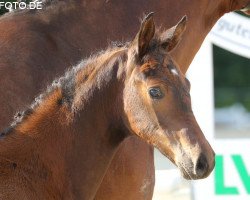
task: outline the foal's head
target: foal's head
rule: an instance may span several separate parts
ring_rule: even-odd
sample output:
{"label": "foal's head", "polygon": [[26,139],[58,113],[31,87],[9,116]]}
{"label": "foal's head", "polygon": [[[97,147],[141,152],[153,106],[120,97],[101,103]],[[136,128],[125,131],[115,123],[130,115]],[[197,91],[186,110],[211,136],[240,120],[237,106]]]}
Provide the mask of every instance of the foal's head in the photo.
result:
{"label": "foal's head", "polygon": [[190,83],[181,72],[178,66],[171,58],[168,53],[177,45],[186,27],[186,16],[177,25],[166,31],[155,33],[155,27],[152,14],[149,14],[142,22],[141,28],[133,42],[131,44],[128,51],[127,76],[123,95],[124,103],[124,116],[125,122],[130,131],[152,144],[157,148],[175,164],[179,167],[184,177],[188,179],[193,179],[204,178],[208,176],[214,167],[214,152],[205,138],[199,126],[196,121],[191,108],[190,91]]}

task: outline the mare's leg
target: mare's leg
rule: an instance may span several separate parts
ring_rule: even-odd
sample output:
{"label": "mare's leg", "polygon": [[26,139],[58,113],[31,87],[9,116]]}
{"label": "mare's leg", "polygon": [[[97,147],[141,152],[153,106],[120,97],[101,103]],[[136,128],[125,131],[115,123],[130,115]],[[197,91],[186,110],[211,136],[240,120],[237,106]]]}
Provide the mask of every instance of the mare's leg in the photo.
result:
{"label": "mare's leg", "polygon": [[152,198],[154,186],[154,163],[153,148],[147,144],[143,142],[136,137],[130,137],[122,143],[111,164],[98,191],[96,195],[95,200],[151,200]]}

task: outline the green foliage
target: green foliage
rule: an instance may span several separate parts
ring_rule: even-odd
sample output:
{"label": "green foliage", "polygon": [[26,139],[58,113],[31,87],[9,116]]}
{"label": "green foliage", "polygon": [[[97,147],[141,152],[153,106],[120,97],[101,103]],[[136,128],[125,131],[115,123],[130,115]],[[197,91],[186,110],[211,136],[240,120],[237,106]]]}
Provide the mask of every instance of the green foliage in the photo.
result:
{"label": "green foliage", "polygon": [[241,103],[246,108],[250,111],[250,59],[244,58],[224,50],[216,46],[213,47],[214,57],[214,75],[215,97],[215,107],[224,107],[229,106],[237,102]]}
{"label": "green foliage", "polygon": [[[9,11],[4,8],[1,8],[0,11],[0,15],[4,14],[5,13]],[[4,0],[1,2],[16,2],[16,0]]]}
{"label": "green foliage", "polygon": [[243,16],[250,18],[250,15],[247,15],[239,11],[235,12]]}

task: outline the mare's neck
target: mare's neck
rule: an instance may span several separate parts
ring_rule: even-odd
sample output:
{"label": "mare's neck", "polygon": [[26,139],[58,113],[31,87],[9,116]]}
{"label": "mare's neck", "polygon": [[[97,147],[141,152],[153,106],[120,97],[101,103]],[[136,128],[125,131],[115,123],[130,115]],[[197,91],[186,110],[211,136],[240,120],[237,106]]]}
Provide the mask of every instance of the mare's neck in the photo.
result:
{"label": "mare's neck", "polygon": [[188,15],[188,27],[183,39],[178,47],[171,54],[180,66],[182,71],[186,72],[195,55],[199,49],[204,39],[215,23],[227,10],[220,7],[221,1],[211,3],[210,1],[192,1],[187,4],[186,0],[181,0],[177,7],[176,0],[160,0],[156,1],[148,0],[133,0],[128,3],[123,0],[112,0],[108,1],[104,0],[74,0],[70,2],[62,2],[55,6],[51,6],[53,12],[50,10],[43,12],[45,21],[49,19],[50,23],[57,30],[53,33],[56,38],[60,38],[70,44],[71,50],[74,50],[74,56],[76,56],[76,60],[82,55],[86,55],[107,45],[108,40],[116,41],[122,38],[126,40],[134,34],[139,25],[139,19],[136,24],[135,18],[142,17],[143,13],[148,13],[152,11],[156,12],[155,16],[157,24],[167,28],[172,26],[178,22],[182,16]]}
{"label": "mare's neck", "polygon": [[[14,133],[10,133],[2,142],[0,152],[1,158],[0,162],[8,162],[8,165],[5,164],[3,170],[9,171],[9,177],[13,179],[15,170],[21,170],[20,176],[25,175],[36,192],[50,200],[50,191],[55,192],[54,196],[59,197],[64,196],[66,192],[69,200],[70,198],[81,199],[92,199],[96,192],[118,146],[126,136],[123,132],[123,127],[120,127],[121,122],[120,115],[121,103],[120,94],[122,94],[122,82],[120,74],[121,61],[114,58],[107,62],[103,61],[102,66],[90,65],[84,71],[78,70],[75,76],[75,96],[72,96],[71,105],[64,103],[64,90],[60,87],[55,89],[34,109],[33,113],[28,116],[14,129]],[[6,169],[14,165],[16,169]],[[47,186],[39,188],[39,184]],[[116,102],[119,102],[120,106],[117,106]],[[45,178],[40,174],[46,174]],[[91,72],[88,74],[84,73],[87,71]]]}
{"label": "mare's neck", "polygon": [[[130,23],[139,17],[142,17],[143,13],[147,13],[153,11],[157,12],[156,13],[155,17],[158,24],[167,28],[178,22],[182,16],[187,15],[188,17],[188,25],[187,30],[181,43],[171,54],[180,66],[182,71],[186,72],[194,57],[201,45],[207,35],[216,22],[227,10],[220,7],[220,1],[211,3],[210,1],[196,1],[194,0],[188,3],[182,0],[177,7],[176,0],[168,0],[170,1],[162,0],[156,1],[144,0],[140,2],[140,0],[132,1],[128,3],[122,0],[115,0],[107,1],[103,0],[95,1],[87,1],[85,0],[78,3],[78,8],[75,12],[80,17],[78,23],[72,23],[72,25],[78,26],[78,30],[84,29],[78,32],[82,34],[82,35],[77,36],[80,41],[82,37],[82,42],[77,44],[87,46],[87,49],[93,49],[93,43],[96,48],[100,48],[107,44],[107,38],[113,41],[121,39],[121,37],[127,39],[133,35],[138,26],[139,23]],[[123,12],[117,12],[120,8]],[[82,22],[82,27],[78,25]],[[120,15],[124,13],[124,17]],[[126,31],[124,31],[124,27],[126,27]]]}
{"label": "mare's neck", "polygon": [[[222,1],[213,1],[211,4],[211,1],[191,1],[190,5],[186,5],[185,9],[182,11],[183,15],[188,15],[188,25],[185,33],[179,45],[171,53],[171,55],[178,64],[182,72],[186,73],[193,59],[200,48],[204,40],[209,32],[222,15],[229,11],[226,7],[224,8],[219,5]],[[194,5],[198,3],[200,5]]]}

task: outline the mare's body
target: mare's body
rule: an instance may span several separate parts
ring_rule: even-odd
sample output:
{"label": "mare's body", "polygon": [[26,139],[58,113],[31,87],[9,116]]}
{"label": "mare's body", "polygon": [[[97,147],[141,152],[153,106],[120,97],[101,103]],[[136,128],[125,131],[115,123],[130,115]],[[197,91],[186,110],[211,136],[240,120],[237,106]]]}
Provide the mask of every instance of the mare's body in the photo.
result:
{"label": "mare's body", "polygon": [[[176,23],[181,16],[186,14],[189,20],[187,30],[180,45],[171,54],[180,65],[181,69],[185,73],[205,37],[214,24],[224,13],[240,9],[247,4],[249,0],[232,1],[228,0],[213,1],[205,0],[193,0],[187,3],[186,1],[164,0],[157,1],[151,0],[133,1],[113,0],[109,1],[101,0],[82,0],[75,3],[61,2],[38,12],[19,11],[0,18],[0,55],[0,91],[1,95],[0,102],[0,131],[12,121],[13,114],[27,105],[40,90],[57,75],[61,75],[66,68],[77,63],[82,58],[99,48],[107,45],[108,38],[113,41],[130,38],[135,31],[138,24],[134,23],[135,19],[150,11],[156,11],[156,23],[169,27]],[[151,147],[135,138],[130,138],[125,141],[116,155],[99,193],[99,199],[150,199],[152,195],[154,180],[153,151]]]}

